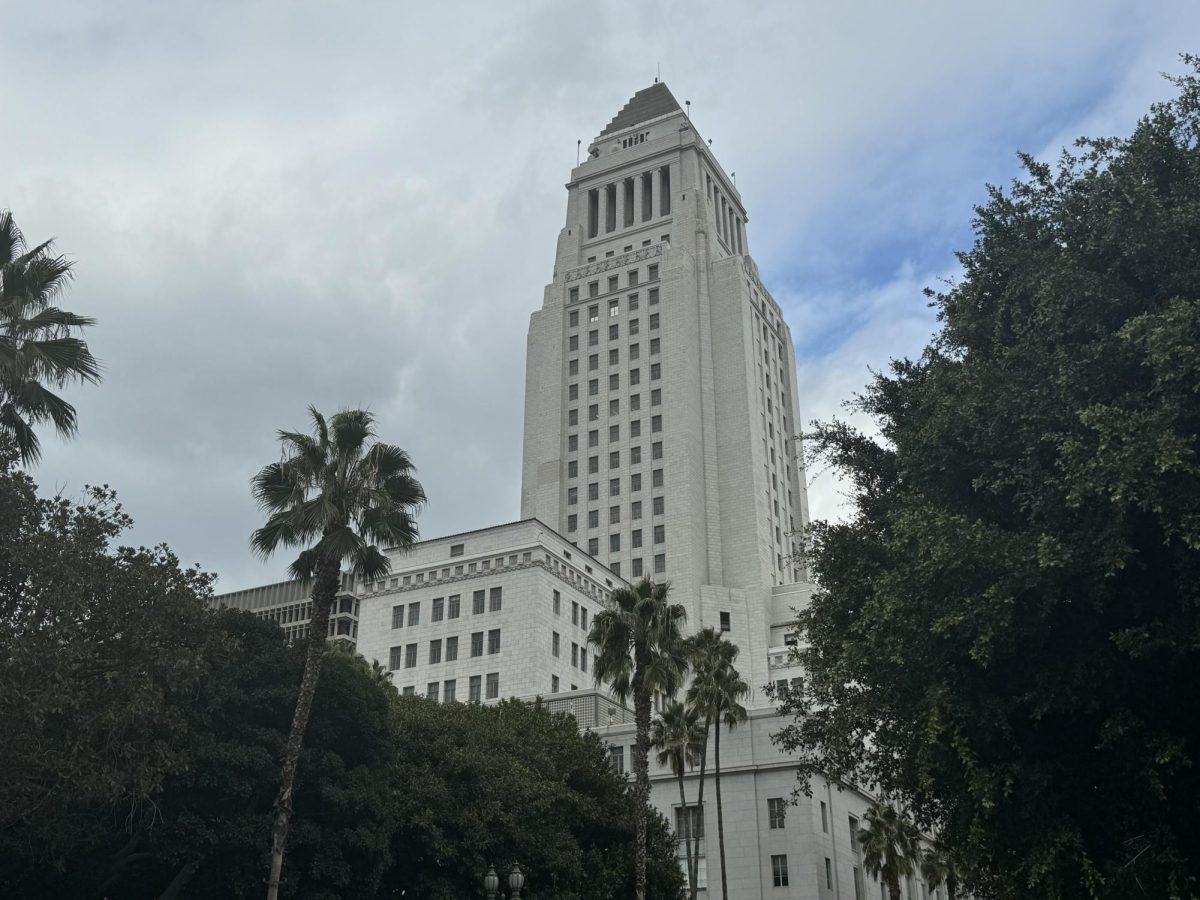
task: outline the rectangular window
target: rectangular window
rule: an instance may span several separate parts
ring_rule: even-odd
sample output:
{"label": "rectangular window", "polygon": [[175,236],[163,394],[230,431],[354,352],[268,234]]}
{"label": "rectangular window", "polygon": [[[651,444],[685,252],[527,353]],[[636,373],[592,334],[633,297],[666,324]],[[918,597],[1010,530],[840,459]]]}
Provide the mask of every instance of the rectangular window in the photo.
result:
{"label": "rectangular window", "polygon": [[610,479],[610,485],[609,496],[618,496],[620,493],[620,478]]}
{"label": "rectangular window", "polygon": [[638,318],[632,318],[629,322],[629,332],[630,336],[637,336],[640,332],[640,323]]}
{"label": "rectangular window", "polygon": [[473,658],[483,656],[484,636],[484,632],[475,632],[471,634],[471,651],[470,656]]}
{"label": "rectangular window", "polygon": [[[579,324],[579,310],[572,310],[569,314],[569,327],[577,327]],[[578,300],[578,288],[575,287],[570,289],[571,302]]]}
{"label": "rectangular window", "polygon": [[443,682],[443,703],[447,704],[456,702],[456,679],[451,679]]}
{"label": "rectangular window", "polygon": [[665,526],[660,524],[654,526],[653,539],[655,544],[660,544],[665,542]]}
{"label": "rectangular window", "polygon": [[487,691],[486,695],[487,699],[495,699],[499,697],[499,673],[487,673]]}
{"label": "rectangular window", "polygon": [[642,531],[638,529],[631,532],[631,548],[637,549],[642,547]]}
{"label": "rectangular window", "polygon": [[659,302],[659,288],[651,288],[648,292],[648,305],[657,305]]}
{"label": "rectangular window", "polygon": [[458,637],[454,636],[446,638],[445,643],[445,660],[448,662],[456,661],[458,657]]}
{"label": "rectangular window", "polygon": [[825,877],[827,889],[831,891],[833,887],[832,876],[832,865],[829,857],[825,857],[824,861],[825,865]]}
{"label": "rectangular window", "polygon": [[609,390],[612,391],[619,390],[619,374],[615,373],[609,375]]}
{"label": "rectangular window", "polygon": [[630,312],[637,311],[639,307],[639,297],[637,293],[633,293],[628,296],[628,309]]}
{"label": "rectangular window", "polygon": [[609,512],[609,524],[619,524],[621,519],[619,506],[611,506]]}
{"label": "rectangular window", "polygon": [[653,338],[650,343],[650,355],[656,355],[660,353],[660,338]]}
{"label": "rectangular window", "polygon": [[578,448],[578,435],[573,434],[568,436],[568,452],[576,452]]}
{"label": "rectangular window", "polygon": [[661,363],[653,363],[650,368],[650,377],[652,381],[661,379]]}
{"label": "rectangular window", "polygon": [[631,519],[638,520],[642,518],[642,505],[641,501],[636,501],[631,504]]}
{"label": "rectangular window", "polygon": [[469,683],[469,687],[468,702],[477,704],[481,701],[482,685],[482,677],[477,675],[475,676],[470,676]]}
{"label": "rectangular window", "polygon": [[598,379],[590,379],[588,383],[588,396],[594,396],[598,395]]}
{"label": "rectangular window", "polygon": [[596,558],[599,552],[599,543],[597,538],[590,538],[588,542],[588,554]]}
{"label": "rectangular window", "polygon": [[567,516],[567,529],[568,533],[574,533],[577,529],[578,521],[578,517],[575,513]]}
{"label": "rectangular window", "polygon": [[731,629],[731,619],[729,611],[721,611],[719,615],[720,617],[720,630],[723,632],[729,632]]}
{"label": "rectangular window", "polygon": [[665,554],[656,554],[654,557],[654,571],[657,575],[665,572]]}
{"label": "rectangular window", "polygon": [[578,408],[573,408],[568,410],[568,425],[573,426],[578,425]]}
{"label": "rectangular window", "polygon": [[609,329],[608,336],[609,340],[615,340],[619,338],[619,325],[615,324],[610,324]]}
{"label": "rectangular window", "polygon": [[578,398],[578,384],[573,383],[568,386],[568,401],[576,401]]}
{"label": "rectangular window", "polygon": [[578,654],[579,648],[577,643],[572,642],[571,649],[571,665],[574,667],[578,667]]}
{"label": "rectangular window", "polygon": [[572,605],[572,625],[578,625],[579,621],[579,604],[573,600]]}
{"label": "rectangular window", "polygon": [[580,626],[582,629],[586,631],[588,626],[588,611],[585,607],[581,607]]}
{"label": "rectangular window", "polygon": [[599,430],[593,430],[588,432],[588,447],[593,448],[597,447],[599,442]]}
{"label": "rectangular window", "polygon": [[560,678],[556,675],[551,676],[551,693],[558,693],[560,690]]}
{"label": "rectangular window", "polygon": [[640,345],[637,343],[632,343],[629,348],[629,359],[632,361],[640,359]]}
{"label": "rectangular window", "polygon": [[440,663],[442,656],[442,639],[430,640],[429,653],[429,663],[432,664]]}
{"label": "rectangular window", "polygon": [[[588,311],[589,323],[594,323],[598,321],[599,315],[599,305],[590,305]],[[596,296],[598,293],[598,282],[594,282],[589,285],[589,292],[590,296]]]}
{"label": "rectangular window", "polygon": [[404,621],[404,615],[405,607],[402,605],[395,605],[392,610],[392,628],[394,629],[403,627]]}
{"label": "rectangular window", "polygon": [[610,553],[616,553],[620,551],[620,534],[610,534]]}
{"label": "rectangular window", "polygon": [[651,429],[652,433],[659,433],[662,429],[662,415],[657,415],[652,417],[651,421],[652,425]]}
{"label": "rectangular window", "polygon": [[434,622],[439,622],[443,620],[444,614],[444,598],[436,598],[432,600],[431,621]]}
{"label": "rectangular window", "polygon": [[610,317],[615,317],[619,315],[619,300],[615,298],[608,301],[608,313]]}
{"label": "rectangular window", "polygon": [[772,855],[771,858],[773,881],[774,887],[789,886],[787,859],[786,855]]}
{"label": "rectangular window", "polygon": [[560,635],[556,632],[552,632],[552,655],[556,658],[560,656]]}
{"label": "rectangular window", "polygon": [[610,746],[609,751],[609,760],[615,771],[619,774],[624,774],[625,770],[624,757],[624,745]]}
{"label": "rectangular window", "polygon": [[427,690],[426,697],[434,702],[437,702],[439,697],[439,689],[440,685],[439,682],[431,682],[427,684]]}
{"label": "rectangular window", "polygon": [[[574,358],[569,360],[568,367],[568,374],[571,376],[576,376],[579,370],[578,363],[578,359]],[[571,348],[576,350],[577,348]]]}
{"label": "rectangular window", "polygon": [[488,631],[488,654],[493,655],[499,653],[501,648],[501,633],[500,629],[493,629]]}
{"label": "rectangular window", "polygon": [[599,510],[590,510],[588,513],[588,528],[596,528],[599,524]]}
{"label": "rectangular window", "polygon": [[403,647],[399,646],[390,647],[389,656],[389,670],[397,670],[402,667],[403,653]]}
{"label": "rectangular window", "polygon": [[630,464],[640,464],[641,460],[641,446],[635,446],[630,449]]}
{"label": "rectangular window", "polygon": [[662,469],[654,469],[652,472],[652,486],[657,488],[664,486],[664,475]]}
{"label": "rectangular window", "polygon": [[648,268],[648,280],[653,281],[657,280],[659,276],[659,264],[651,264]]}
{"label": "rectangular window", "polygon": [[609,358],[608,362],[610,366],[616,366],[619,362],[619,348],[613,348],[609,350]]}
{"label": "rectangular window", "polygon": [[477,590],[473,592],[473,605],[472,609],[473,615],[477,615],[482,614],[485,610],[485,601],[486,595],[484,590]]}
{"label": "rectangular window", "polygon": [[580,648],[580,667],[581,671],[586,673],[588,668],[586,646]]}
{"label": "rectangular window", "polygon": [[652,313],[649,318],[649,327],[651,330],[655,330],[659,328],[659,313]]}
{"label": "rectangular window", "polygon": [[609,456],[609,468],[612,469],[618,468],[620,464],[620,451],[610,451]]}
{"label": "rectangular window", "polygon": [[786,804],[784,798],[768,798],[769,828],[772,830],[783,829],[785,825]]}
{"label": "rectangular window", "polygon": [[635,368],[630,370],[629,375],[629,383],[631,387],[636,386],[640,384],[640,369]]}
{"label": "rectangular window", "polygon": [[594,501],[599,499],[599,484],[594,482],[588,485],[588,497],[589,501]]}
{"label": "rectangular window", "polygon": [[663,454],[663,446],[662,442],[654,442],[652,445],[652,459],[654,460],[661,459]]}
{"label": "rectangular window", "polygon": [[576,478],[578,475],[578,464],[576,460],[572,460],[568,462],[567,478]]}
{"label": "rectangular window", "polygon": [[641,398],[640,394],[633,394],[630,398],[630,412],[639,411],[641,407]]}
{"label": "rectangular window", "polygon": [[652,515],[663,515],[665,510],[665,498],[660,496],[653,498],[653,508]]}
{"label": "rectangular window", "polygon": [[568,350],[571,352],[577,351],[579,346],[578,334],[573,334],[569,336],[568,343]]}
{"label": "rectangular window", "polygon": [[615,275],[608,276],[607,285],[607,289],[609,292],[616,291],[619,285],[619,276]]}
{"label": "rectangular window", "polygon": [[411,627],[419,624],[420,612],[420,602],[409,603],[408,610],[408,626]]}
{"label": "rectangular window", "polygon": [[489,611],[496,612],[502,610],[502,588],[498,586],[490,589],[489,604]]}
{"label": "rectangular window", "polygon": [[588,421],[597,421],[599,417],[599,408],[598,404],[593,404],[589,406],[588,415]]}
{"label": "rectangular window", "polygon": [[611,425],[609,428],[609,435],[608,439],[610,443],[619,441],[620,437],[620,425]]}
{"label": "rectangular window", "polygon": [[403,696],[415,696],[415,686],[405,686],[402,692]]}
{"label": "rectangular window", "polygon": [[637,286],[639,282],[638,269],[627,271],[627,283],[629,287]]}
{"label": "rectangular window", "polygon": [[643,573],[643,560],[640,558],[634,558],[631,563],[631,573],[633,577],[640,577]]}
{"label": "rectangular window", "polygon": [[630,476],[630,486],[631,492],[636,492],[640,491],[642,486],[641,475],[640,473],[635,473]]}
{"label": "rectangular window", "polygon": [[569,487],[567,491],[567,505],[577,505],[578,501],[578,489],[575,487]]}
{"label": "rectangular window", "polygon": [[418,645],[416,643],[412,643],[405,646],[405,668],[411,668],[416,666],[417,660]]}
{"label": "rectangular window", "polygon": [[609,401],[609,408],[608,413],[610,417],[618,416],[619,412],[619,399],[614,398]]}
{"label": "rectangular window", "polygon": [[825,801],[820,801],[821,825],[823,833],[828,833],[828,810]]}
{"label": "rectangular window", "polygon": [[589,372],[598,370],[599,366],[599,358],[598,354],[590,354],[588,360],[588,368]]}
{"label": "rectangular window", "polygon": [[556,616],[561,614],[561,596],[559,591],[555,590],[552,593],[552,602],[553,612]]}

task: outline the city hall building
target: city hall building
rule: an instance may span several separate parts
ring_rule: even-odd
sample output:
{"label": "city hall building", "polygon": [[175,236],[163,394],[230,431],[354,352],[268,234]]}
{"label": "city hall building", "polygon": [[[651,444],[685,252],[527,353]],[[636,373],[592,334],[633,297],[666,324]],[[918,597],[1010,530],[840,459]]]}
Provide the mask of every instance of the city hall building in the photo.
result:
{"label": "city hall building", "polygon": [[[608,742],[614,767],[629,772],[634,734],[631,712],[594,684],[588,626],[613,591],[645,576],[671,582],[671,598],[687,609],[689,632],[712,625],[740,647],[738,667],[751,690],[748,722],[721,738],[727,877],[731,897],[860,900],[884,896],[882,887],[864,873],[855,831],[870,798],[852,787],[817,783],[793,805],[796,770],[770,739],[784,724],[762,689],[800,676],[788,660],[794,610],[806,604],[811,588],[795,562],[795,535],[809,519],[799,433],[800,409],[792,336],[749,251],[746,210],[735,185],[666,85],[658,82],[636,93],[599,134],[567,183],[566,221],[558,237],[552,276],[528,332],[521,519],[390,551],[392,571],[386,580],[363,584],[345,576],[329,638],[353,641],[362,655],[390,668],[398,690],[445,703],[540,697],[555,711],[569,712]],[[304,584],[286,582],[219,596],[217,602],[276,620],[294,640],[306,636],[309,606]],[[701,881],[708,896],[721,889],[711,768],[698,825]],[[651,759],[652,803],[678,828],[684,821],[676,780]],[[913,900],[942,895],[914,879],[904,887]],[[698,770],[685,779],[689,803],[697,796]]]}

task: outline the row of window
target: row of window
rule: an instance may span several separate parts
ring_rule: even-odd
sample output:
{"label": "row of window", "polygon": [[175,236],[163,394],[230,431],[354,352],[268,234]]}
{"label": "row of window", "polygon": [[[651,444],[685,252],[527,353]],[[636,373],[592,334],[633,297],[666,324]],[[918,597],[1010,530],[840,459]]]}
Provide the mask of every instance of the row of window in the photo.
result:
{"label": "row of window", "polygon": [[[640,360],[640,342],[634,342],[628,346],[628,358],[631,363]],[[615,366],[620,364],[620,348],[609,348],[608,353],[608,366]],[[588,372],[598,371],[600,366],[600,357],[598,353],[589,355],[588,360]],[[568,360],[568,375],[572,377],[579,375],[579,361],[576,357]],[[660,338],[652,338],[650,344],[651,355],[655,355],[661,352]],[[629,380],[632,387],[640,383],[640,373],[635,377],[632,369],[629,374]],[[570,390],[568,386],[568,397],[571,398]]]}
{"label": "row of window", "polygon": [[[659,313],[651,313],[647,319],[648,330],[652,331],[659,330],[661,326],[661,318]],[[578,352],[580,345],[580,334],[570,334],[568,338],[568,352]],[[620,340],[620,323],[611,323],[608,328],[608,341]],[[599,329],[592,329],[588,331],[587,346],[592,347],[599,347]],[[640,318],[629,319],[629,336],[640,336]]]}
{"label": "row of window", "polygon": [[[643,460],[643,449],[641,445],[630,446],[628,453],[628,465],[640,465]],[[651,444],[651,461],[662,459],[663,455],[663,442],[656,441]],[[598,474],[600,467],[600,458],[597,454],[588,458],[588,474]],[[608,469],[620,468],[621,463],[619,450],[609,452],[608,461]],[[571,459],[568,463],[568,477],[578,477],[578,461]]]}
{"label": "row of window", "polygon": [[[447,704],[457,702],[457,679],[449,679],[439,683],[438,681],[428,682],[425,697],[430,700]],[[470,676],[468,684],[468,703],[479,703],[484,696],[484,676]],[[500,690],[500,673],[487,673],[486,678],[486,699],[498,699]],[[407,686],[402,689],[403,696],[415,696],[415,686]]]}
{"label": "row of window", "polygon": [[[640,271],[637,267],[626,271],[626,288],[630,290],[641,285]],[[605,293],[615,293],[620,290],[619,273],[608,276]],[[588,299],[596,299],[601,295],[599,279],[587,284]],[[659,281],[659,265],[655,263],[648,265],[646,283]],[[568,304],[576,304],[580,299],[580,287],[573,286],[568,289]],[[599,306],[593,305],[589,310],[589,321],[596,322],[599,317]],[[651,305],[658,302],[658,288],[649,288]],[[570,323],[573,327],[578,325],[578,311],[574,310]],[[632,245],[625,248],[626,252],[633,250]],[[610,301],[610,315],[617,315],[612,311],[612,305]],[[594,262],[596,257],[591,257],[588,262]],[[607,255],[612,256],[614,252],[610,251]],[[643,245],[648,245],[650,241],[645,241]],[[664,235],[664,242],[669,236]]]}
{"label": "row of window", "polygon": [[[420,573],[391,578],[389,582],[379,581],[371,585],[359,585],[359,593],[364,592],[369,589],[373,591],[382,591],[387,587],[394,589],[400,586],[405,587],[443,580],[455,577],[474,574],[478,571],[486,572],[500,569],[506,566],[515,566],[519,563],[528,565],[532,560],[532,553],[528,551],[521,554],[510,554],[507,559],[503,556],[462,565],[431,570],[427,573]],[[464,545],[453,545],[451,555],[458,555],[452,551]]]}
{"label": "row of window", "polygon": [[[572,601],[572,614],[571,612],[572,625],[579,626],[582,630],[586,631],[588,627],[588,619],[589,613],[588,609],[580,604],[576,601]],[[555,615],[561,615],[561,593],[555,589],[552,593],[552,610]]]}
{"label": "row of window", "polygon": [[[427,664],[434,664],[457,661],[459,652],[459,636],[452,636],[442,639],[435,639],[428,642]],[[415,642],[409,644],[391,647],[389,654],[389,670],[417,667],[419,644]],[[485,651],[485,632],[481,631],[470,634],[470,658],[483,656]],[[501,629],[493,629],[486,632],[486,654],[491,655],[498,654],[501,649]]]}
{"label": "row of window", "polygon": [[[486,611],[499,612],[502,608],[502,587],[496,586],[487,590],[481,589],[473,592],[472,601],[472,614],[477,615],[482,614]],[[461,595],[451,595],[446,598],[436,598],[431,601],[430,619],[431,623],[441,622],[445,619],[456,619],[460,617],[461,609]],[[392,611],[392,629],[405,627],[407,611],[407,626],[412,627],[420,624],[421,614],[421,601],[416,601],[411,603],[394,605]]]}
{"label": "row of window", "polygon": [[[592,502],[600,500],[600,486],[598,482],[592,482],[587,485],[587,500]],[[651,498],[652,510],[652,515],[663,515],[665,511],[665,499],[661,496]],[[607,496],[612,497],[620,496],[621,492],[620,477],[609,479]],[[574,506],[579,504],[579,490],[577,486],[569,486],[567,490],[567,506]],[[634,473],[630,476],[630,493],[636,493],[642,489],[642,482],[641,473]],[[637,506],[636,510],[631,509],[631,519],[641,518],[640,501],[634,501],[633,506]],[[663,486],[663,481],[654,481],[651,487],[658,488]],[[568,531],[574,530],[568,526]]]}
{"label": "row of window", "polygon": [[[629,439],[640,438],[642,434],[641,419],[636,419],[629,422]],[[613,424],[608,427],[608,443],[615,443],[621,441],[619,424]],[[589,449],[598,447],[600,431],[592,428],[587,435],[587,445]],[[662,415],[658,414],[651,417],[651,434],[661,433],[663,428]],[[568,452],[577,452],[579,444],[579,434],[569,434],[568,439]]]}
{"label": "row of window", "polygon": [[[641,385],[641,368],[633,368],[628,371],[628,387],[637,387]],[[568,402],[576,401],[580,398],[579,383],[573,382],[568,384],[567,393]],[[621,390],[620,373],[611,373],[608,377],[608,391],[617,391]],[[591,397],[598,396],[600,392],[600,379],[595,378],[588,380],[587,395]],[[654,381],[661,380],[661,363],[652,363],[649,369],[649,380]],[[660,344],[657,338],[651,341],[651,353],[656,354],[660,352]],[[619,358],[617,349],[610,352],[610,360]],[[631,409],[635,411],[640,407],[636,405],[631,405]],[[658,401],[652,399],[652,405],[658,405]],[[610,416],[618,410],[610,409]],[[631,397],[631,404],[636,402]]]}
{"label": "row of window", "polygon": [[[586,673],[588,670],[588,653],[586,645],[582,646],[575,642],[571,642],[571,665]],[[552,632],[552,644],[551,648],[552,656],[560,659],[561,639],[559,632]]]}

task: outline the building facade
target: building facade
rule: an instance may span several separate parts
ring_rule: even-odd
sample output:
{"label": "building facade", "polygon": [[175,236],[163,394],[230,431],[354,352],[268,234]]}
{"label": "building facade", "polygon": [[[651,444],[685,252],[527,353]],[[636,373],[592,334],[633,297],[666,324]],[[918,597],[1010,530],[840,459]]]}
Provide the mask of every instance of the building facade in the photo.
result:
{"label": "building facade", "polygon": [[[748,723],[721,738],[727,879],[731,898],[863,900],[884,894],[864,873],[856,830],[871,797],[851,787],[812,783],[812,795],[795,797],[796,770],[770,739],[784,725],[763,689],[799,678],[790,660],[795,614],[812,591],[796,561],[795,534],[808,522],[795,361],[790,331],[749,252],[746,211],[736,187],[665,84],[657,83],[635,94],[595,139],[567,184],[566,220],[558,238],[552,278],[529,322],[520,521],[420,543],[407,552],[387,551],[393,568],[387,579],[367,584],[344,580],[331,635],[356,640],[360,653],[388,667],[399,690],[443,702],[494,702],[503,697],[536,698],[601,734],[619,771],[631,770],[634,735],[631,713],[594,684],[587,626],[614,591],[644,576],[671,583],[671,597],[687,609],[689,630],[716,627],[740,648],[738,667],[750,688]],[[700,839],[700,871],[706,897],[721,883],[713,780],[707,779],[703,807],[697,807],[699,772],[686,773],[684,807],[674,774],[651,761],[652,802],[681,834],[688,820]],[[304,586],[285,582],[216,598],[276,620],[295,638],[307,633]],[[915,879],[906,885],[906,900],[940,896]]]}

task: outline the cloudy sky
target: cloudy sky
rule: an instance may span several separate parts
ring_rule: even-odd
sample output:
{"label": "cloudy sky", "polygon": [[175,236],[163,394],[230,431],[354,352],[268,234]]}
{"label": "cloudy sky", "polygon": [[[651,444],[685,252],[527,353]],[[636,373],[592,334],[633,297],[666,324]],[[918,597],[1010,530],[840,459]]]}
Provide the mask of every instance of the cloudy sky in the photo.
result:
{"label": "cloudy sky", "polygon": [[[891,357],[917,353],[935,327],[920,290],[955,272],[954,251],[969,245],[971,211],[988,182],[1007,183],[1016,173],[1017,149],[1048,156],[1080,134],[1123,133],[1169,87],[1160,77],[1200,35],[1200,5],[1193,2],[760,2],[340,2],[48,2],[0,11],[0,207],[10,207],[31,241],[53,237],[78,266],[66,307],[100,319],[88,338],[107,368],[103,385],[74,391],[82,434],[68,445],[50,436],[37,476],[45,491],[78,492],[85,483],[113,484],[137,522],[130,543],[168,542],[183,559],[220,573],[219,589],[235,589],[282,576],[286,559],[262,563],[248,553],[247,538],[260,519],[247,491],[251,473],[276,456],[275,428],[303,426],[306,407],[370,406],[385,438],[410,450],[431,499],[420,526],[427,537],[514,519],[518,512],[525,332],[548,280],[578,138],[587,144],[636,90],[652,82],[657,67],[737,180],[750,212],[749,244],[795,335],[804,418],[827,417]],[[840,490],[830,473],[816,473],[809,491],[815,516],[837,516]]]}

